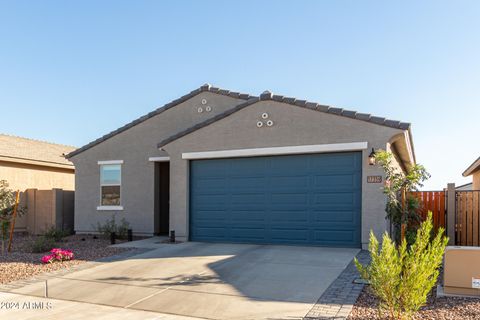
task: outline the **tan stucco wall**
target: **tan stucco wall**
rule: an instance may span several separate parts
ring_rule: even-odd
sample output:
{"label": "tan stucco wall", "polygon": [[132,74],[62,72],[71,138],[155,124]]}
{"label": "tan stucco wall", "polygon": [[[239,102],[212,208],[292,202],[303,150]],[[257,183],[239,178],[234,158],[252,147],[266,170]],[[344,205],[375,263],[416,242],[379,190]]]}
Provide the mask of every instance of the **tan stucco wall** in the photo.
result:
{"label": "tan stucco wall", "polygon": [[[157,143],[173,134],[214,116],[243,102],[243,100],[233,98],[208,92],[203,92],[184,102],[127,130],[69,159],[75,164],[76,174],[75,213],[75,231],[80,232],[87,232],[96,231],[93,227],[111,217],[114,212],[118,214],[118,219],[125,218],[130,224],[134,233],[152,235],[154,231],[154,162],[149,162],[148,157],[163,156],[167,154],[157,149]],[[122,171],[121,205],[125,208],[121,211],[98,211],[97,207],[100,203],[100,193],[99,160],[123,160]],[[212,107],[212,112],[198,113],[197,109],[203,98],[207,99],[207,105]]]}
{"label": "tan stucco wall", "polygon": [[390,143],[387,143],[385,150],[393,154],[392,165],[398,173],[403,173],[405,172],[405,168],[401,164],[400,158],[394,144],[389,142]]}
{"label": "tan stucco wall", "polygon": [[[0,180],[7,180],[10,189],[15,190],[20,190],[21,194],[21,204],[28,208],[25,190],[32,189],[44,190],[44,192],[51,192],[52,189],[60,189],[72,191],[74,190],[74,184],[75,177],[73,168],[71,169],[67,169],[48,167],[28,164],[0,161]],[[25,214],[17,219],[15,226],[15,229],[19,231],[27,230],[28,220],[34,219],[33,215]],[[32,213],[32,208],[28,211]]]}
{"label": "tan stucco wall", "polygon": [[[363,150],[362,187],[362,243],[364,248],[368,241],[368,236],[371,229],[379,236],[389,227],[385,217],[385,198],[382,192],[382,184],[375,184],[367,183],[367,175],[383,175],[382,170],[377,166],[368,166],[368,156],[372,147],[376,149],[390,149],[389,142],[392,137],[402,132],[401,130],[329,114],[272,101],[262,101],[237,112],[230,116],[172,142],[164,147],[170,158],[171,197],[170,202],[170,228],[176,230],[176,234],[180,237],[188,238],[189,212],[188,196],[189,165],[188,160],[182,160],[182,153],[188,152],[287,146],[319,144],[361,142],[368,141],[368,149]],[[256,123],[264,112],[269,113],[269,118],[276,123],[273,127],[256,128]]]}
{"label": "tan stucco wall", "polygon": [[472,174],[472,189],[475,190],[480,190],[480,169]]}
{"label": "tan stucco wall", "polygon": [[60,188],[66,190],[74,190],[74,172],[73,168],[69,170],[68,169],[54,168],[34,165],[0,161],[0,180],[7,180],[11,189],[23,191],[30,188],[34,188],[48,190],[55,188]]}

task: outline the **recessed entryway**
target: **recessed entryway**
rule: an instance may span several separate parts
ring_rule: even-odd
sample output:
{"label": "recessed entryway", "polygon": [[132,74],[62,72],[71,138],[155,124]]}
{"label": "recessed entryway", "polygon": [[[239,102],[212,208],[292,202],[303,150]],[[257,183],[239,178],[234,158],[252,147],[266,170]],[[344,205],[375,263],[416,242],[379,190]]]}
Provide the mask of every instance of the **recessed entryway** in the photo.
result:
{"label": "recessed entryway", "polygon": [[169,231],[169,217],[170,179],[170,163],[167,161],[160,162],[154,162],[155,168],[154,172],[155,176],[155,186],[154,190],[155,194],[155,203],[154,208],[155,212],[154,216],[155,230],[155,235],[168,235]]}

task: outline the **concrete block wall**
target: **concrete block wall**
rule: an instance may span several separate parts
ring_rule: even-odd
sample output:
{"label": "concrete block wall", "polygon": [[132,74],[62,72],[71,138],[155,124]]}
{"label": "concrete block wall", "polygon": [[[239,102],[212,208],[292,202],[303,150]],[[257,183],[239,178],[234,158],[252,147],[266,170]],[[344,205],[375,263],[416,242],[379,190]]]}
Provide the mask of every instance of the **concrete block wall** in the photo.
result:
{"label": "concrete block wall", "polygon": [[31,234],[42,234],[47,230],[52,227],[63,230],[69,230],[73,231],[74,221],[74,192],[60,189],[43,190],[33,189],[28,189],[21,194],[21,200],[20,204],[26,208],[24,215],[18,218],[15,229],[17,231],[25,231]]}

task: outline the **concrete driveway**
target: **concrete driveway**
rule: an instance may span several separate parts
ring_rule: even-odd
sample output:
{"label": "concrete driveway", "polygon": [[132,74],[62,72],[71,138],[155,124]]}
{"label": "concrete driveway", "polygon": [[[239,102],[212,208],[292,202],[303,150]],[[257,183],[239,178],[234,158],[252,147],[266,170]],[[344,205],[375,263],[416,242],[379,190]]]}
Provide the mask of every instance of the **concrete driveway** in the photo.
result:
{"label": "concrete driveway", "polygon": [[[176,245],[162,244],[159,248],[121,261],[111,262],[48,280],[49,297],[53,298],[111,306],[210,319],[302,319],[329,285],[343,270],[353,258],[359,250],[333,248],[231,244],[211,244],[190,242]],[[38,296],[44,296],[44,283],[35,283],[12,291],[14,293]]]}

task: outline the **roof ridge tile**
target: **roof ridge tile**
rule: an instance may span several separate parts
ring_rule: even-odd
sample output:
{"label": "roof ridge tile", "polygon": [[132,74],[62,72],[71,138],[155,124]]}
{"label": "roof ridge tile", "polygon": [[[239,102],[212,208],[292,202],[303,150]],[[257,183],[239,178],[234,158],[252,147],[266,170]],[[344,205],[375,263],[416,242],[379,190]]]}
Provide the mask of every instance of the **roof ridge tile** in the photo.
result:
{"label": "roof ridge tile", "polygon": [[72,148],[76,148],[76,146],[63,144],[44,140],[38,139],[29,138],[16,135],[1,133],[0,132],[0,136],[3,136],[11,138],[27,140],[34,142],[44,143],[52,145],[68,147]]}
{"label": "roof ridge tile", "polygon": [[[345,110],[341,108],[328,106],[305,100],[298,100],[293,97],[287,97],[280,95],[274,95],[271,91],[266,90],[258,97],[243,93],[235,92],[211,86],[207,83],[200,87],[190,92],[190,93],[170,102],[150,113],[125,125],[122,127],[109,133],[94,141],[68,154],[67,157],[73,156],[96,145],[125,130],[172,107],[191,98],[201,92],[210,92],[224,95],[239,99],[246,101],[216,116],[194,126],[191,128],[198,128],[203,125],[207,125],[214,121],[231,114],[239,109],[259,101],[272,100],[315,110],[321,112],[337,115],[381,125],[403,130],[409,130],[411,124],[376,116],[351,110]],[[183,132],[181,132],[174,135],[177,137]]]}
{"label": "roof ridge tile", "polygon": [[181,97],[171,101],[167,103],[153,111],[146,114],[104,135],[73,151],[66,155],[67,158],[74,156],[116,135],[140,123],[165,111],[197,95],[202,92],[209,92],[247,101],[253,97],[252,95],[244,93],[230,91],[225,89],[221,89],[217,87],[214,87],[207,83],[206,83],[199,87],[200,88],[195,89]]}

